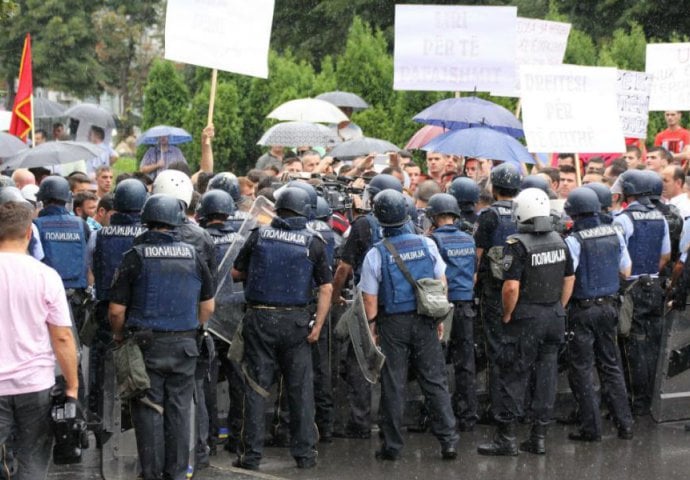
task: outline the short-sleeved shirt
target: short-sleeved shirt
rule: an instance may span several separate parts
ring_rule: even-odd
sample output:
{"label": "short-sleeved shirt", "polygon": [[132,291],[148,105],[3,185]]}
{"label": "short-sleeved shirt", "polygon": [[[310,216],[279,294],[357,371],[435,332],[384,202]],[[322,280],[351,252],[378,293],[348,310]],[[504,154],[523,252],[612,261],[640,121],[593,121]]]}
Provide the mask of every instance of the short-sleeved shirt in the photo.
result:
{"label": "short-sleeved shirt", "polygon": [[[332,282],[332,274],[326,251],[326,247],[324,242],[316,239],[309,244],[308,258],[312,261],[314,267],[312,275],[316,286],[320,286]],[[259,229],[254,229],[238,254],[233,266],[237,270],[241,272],[246,272],[248,271],[252,253],[257,244],[259,237]]]}
{"label": "short-sleeved shirt", "polygon": [[163,159],[165,165],[162,169],[156,170],[147,174],[153,181],[160,172],[167,169],[172,164],[176,162],[183,162],[187,165],[187,162],[181,150],[175,146],[169,145],[166,151],[161,150],[160,146],[156,146],[149,148],[143,157],[140,163],[140,167],[145,166],[154,165],[161,159]]}
{"label": "short-sleeved shirt", "polygon": [[[572,234],[565,239],[567,247],[568,246],[572,260],[573,266],[573,270],[577,272],[581,250],[581,243]],[[619,260],[619,270],[621,271],[631,267],[632,263],[625,241],[621,233],[616,233],[619,240],[620,251]]]}
{"label": "short-sleeved shirt", "polygon": [[[371,248],[364,258],[359,286],[362,292],[372,295],[378,295],[380,285],[382,280],[381,257],[379,250],[376,248]],[[446,265],[442,258],[434,241],[428,237],[423,237],[425,245],[429,250],[430,256],[434,264],[434,272],[435,278],[440,279],[445,273]]]}
{"label": "short-sleeved shirt", "polygon": [[690,218],[686,218],[683,227],[679,244],[680,257],[680,261],[684,263],[686,262],[688,254],[688,250],[690,247]]}
{"label": "short-sleeved shirt", "polygon": [[681,153],[684,148],[690,144],[690,131],[683,128],[680,128],[676,130],[672,130],[666,129],[655,136],[654,146],[662,146],[672,153],[676,154]]}
{"label": "short-sleeved shirt", "polygon": [[51,344],[48,325],[60,327],[71,327],[71,320],[65,292],[61,278],[57,272],[29,255],[4,252],[0,252],[0,304],[2,308],[0,315],[0,384],[0,396],[24,394],[49,389],[55,382],[55,358]]}
{"label": "short-sleeved shirt", "polygon": [[[504,273],[504,280],[521,280],[523,272],[525,268],[527,257],[527,252],[524,245],[520,242],[510,243],[505,245],[505,257],[510,257],[512,260],[508,268]],[[574,275],[574,268],[572,258],[569,249],[566,249],[566,263],[564,277],[566,277]]]}
{"label": "short-sleeved shirt", "polygon": [[343,246],[341,254],[341,260],[350,265],[356,268],[361,264],[368,250],[370,249],[372,241],[371,228],[369,222],[364,215],[356,219],[351,225],[349,235]]}
{"label": "short-sleeved shirt", "polygon": [[95,174],[97,169],[103,166],[110,166],[110,158],[120,156],[107,143],[101,143],[96,145],[101,148],[101,152],[98,156],[94,157],[86,162],[86,171],[87,175],[91,178],[95,178]]}

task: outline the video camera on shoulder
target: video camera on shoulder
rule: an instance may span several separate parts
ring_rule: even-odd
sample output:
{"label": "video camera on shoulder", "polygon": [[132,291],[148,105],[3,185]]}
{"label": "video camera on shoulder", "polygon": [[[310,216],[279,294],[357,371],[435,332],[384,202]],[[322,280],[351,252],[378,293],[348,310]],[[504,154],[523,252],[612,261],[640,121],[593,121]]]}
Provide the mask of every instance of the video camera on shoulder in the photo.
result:
{"label": "video camera on shoulder", "polygon": [[55,439],[55,444],[53,448],[53,460],[56,465],[81,463],[82,450],[88,448],[89,444],[87,433],[87,425],[78,401],[65,395],[64,387],[58,382],[51,392],[52,403],[51,412],[52,425]]}

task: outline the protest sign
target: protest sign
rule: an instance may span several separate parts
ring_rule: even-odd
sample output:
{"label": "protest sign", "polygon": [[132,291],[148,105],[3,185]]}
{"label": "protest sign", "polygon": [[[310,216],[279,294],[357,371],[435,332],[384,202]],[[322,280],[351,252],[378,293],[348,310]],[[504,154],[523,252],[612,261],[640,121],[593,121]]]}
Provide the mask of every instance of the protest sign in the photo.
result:
{"label": "protest sign", "polygon": [[187,63],[225,71],[265,78],[268,76],[268,52],[273,14],[274,0],[168,0],[167,5],[165,35],[165,58],[174,61]]}
{"label": "protest sign", "polygon": [[653,75],[649,106],[649,111],[682,110],[690,110],[690,43],[668,43],[666,44],[648,44],[646,50],[646,73]]}
{"label": "protest sign", "polygon": [[575,66],[571,65],[542,66],[523,66],[520,70],[520,78],[522,93],[523,125],[527,141],[528,149],[532,152],[625,152],[625,144],[617,104],[617,70],[613,68]]}
{"label": "protest sign", "polygon": [[617,98],[622,130],[625,137],[646,139],[647,132],[649,104],[652,81],[651,75],[641,72],[618,70],[618,94]]}
{"label": "protest sign", "polygon": [[562,64],[566,48],[571,25],[567,23],[517,17],[517,26],[516,51],[515,53],[516,66],[512,88],[501,91],[491,91],[492,95],[503,97],[520,97],[519,76],[519,68],[523,65],[557,65]]}
{"label": "protest sign", "polygon": [[516,7],[442,6],[432,5],[396,5],[394,64],[394,90],[489,91],[510,88],[513,77],[517,11]]}

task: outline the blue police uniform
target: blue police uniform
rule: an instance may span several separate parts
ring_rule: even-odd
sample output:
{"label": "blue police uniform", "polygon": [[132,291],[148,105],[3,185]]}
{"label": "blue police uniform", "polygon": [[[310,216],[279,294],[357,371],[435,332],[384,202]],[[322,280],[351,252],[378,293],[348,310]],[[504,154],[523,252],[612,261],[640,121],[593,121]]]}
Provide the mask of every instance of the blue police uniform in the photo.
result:
{"label": "blue police uniform", "polygon": [[111,302],[128,307],[125,328],[132,331],[141,348],[151,385],[146,395],[148,400],[164,408],[163,417],[149,406],[137,401],[132,403],[132,415],[142,473],[145,479],[169,478],[179,480],[186,478],[190,445],[190,407],[194,390],[194,376],[199,349],[197,345],[198,303],[213,298],[213,281],[206,265],[199,258],[193,246],[177,240],[172,232],[148,231],[136,238],[134,247],[127,252],[115,276],[110,293]]}
{"label": "blue police uniform", "polygon": [[622,236],[609,224],[602,223],[597,215],[576,220],[572,234],[566,238],[575,271],[575,283],[568,311],[569,326],[574,335],[569,343],[570,375],[572,389],[579,406],[580,418],[580,431],[570,437],[577,440],[600,440],[602,429],[598,395],[592,383],[594,365],[596,364],[602,388],[607,395],[609,407],[621,435],[628,435],[632,428],[632,418],[621,364],[617,349],[618,299],[619,282],[618,271],[629,267],[631,262]]}
{"label": "blue police uniform", "polygon": [[254,230],[240,252],[234,264],[236,270],[247,273],[244,285],[248,309],[244,319],[242,334],[245,340],[244,360],[247,376],[253,380],[245,387],[244,418],[241,442],[238,449],[238,464],[246,468],[257,468],[262,456],[265,426],[265,399],[258,389],[269,390],[274,380],[276,370],[280,370],[286,384],[290,415],[290,452],[300,466],[315,462],[315,448],[313,376],[310,347],[306,340],[311,317],[308,308],[312,300],[312,288],[332,281],[323,241],[306,227],[307,219],[303,217],[275,217],[270,225]]}
{"label": "blue police uniform", "polygon": [[450,341],[450,357],[454,365],[455,385],[453,404],[460,430],[471,430],[477,419],[477,407],[474,332],[474,323],[476,315],[474,308],[474,275],[476,268],[476,251],[474,239],[453,224],[435,229],[431,236],[437,245],[440,253],[447,266],[446,275],[448,282],[448,297],[455,305]]}
{"label": "blue police uniform", "polygon": [[[376,326],[382,351],[387,358],[381,373],[382,396],[381,401],[381,427],[383,435],[383,452],[387,457],[394,458],[398,457],[403,447],[402,426],[408,366],[412,364],[434,420],[433,432],[440,442],[443,449],[454,449],[458,439],[448,386],[443,355],[434,320],[421,317],[416,313],[416,298],[413,289],[382,242],[378,242],[367,254],[363,263],[360,287],[365,294],[376,295],[379,305]],[[405,227],[384,228],[384,235],[395,247],[413,278],[440,278],[444,274],[445,264],[432,240],[407,232]]]}
{"label": "blue police uniform", "polygon": [[630,390],[632,395],[633,414],[646,414],[649,410],[656,373],[656,367],[661,341],[664,291],[658,276],[661,256],[672,253],[668,225],[662,213],[651,205],[644,205],[634,200],[622,214],[614,218],[614,225],[618,225],[622,230],[632,262],[632,275],[624,282],[625,294],[631,299],[633,306],[632,322],[628,338],[624,339],[624,351],[629,367]]}

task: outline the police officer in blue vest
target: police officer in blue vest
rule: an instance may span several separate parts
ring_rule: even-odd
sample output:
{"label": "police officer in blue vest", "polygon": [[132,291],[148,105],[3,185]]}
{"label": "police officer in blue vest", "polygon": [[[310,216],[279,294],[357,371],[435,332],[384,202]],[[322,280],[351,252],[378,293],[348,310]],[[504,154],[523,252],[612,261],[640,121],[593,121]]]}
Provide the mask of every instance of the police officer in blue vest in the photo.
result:
{"label": "police officer in blue vest", "polygon": [[238,178],[233,173],[227,172],[220,172],[212,177],[207,186],[207,192],[213,190],[222,190],[231,195],[236,208],[234,212],[229,216],[227,221],[235,232],[239,232],[245,220],[249,219],[253,221],[252,216],[247,212],[239,208],[240,203],[249,203],[242,197]]}
{"label": "police officer in blue vest", "polygon": [[82,306],[87,294],[86,290],[88,286],[87,271],[87,243],[91,232],[85,221],[80,218],[70,214],[66,208],[66,204],[71,201],[71,193],[68,181],[60,176],[48,176],[41,184],[37,193],[37,199],[43,203],[43,207],[34,222],[38,228],[41,242],[45,254],[43,262],[55,269],[60,275],[67,294],[77,330],[81,328],[83,317]]}
{"label": "police officer in blue vest", "polygon": [[467,233],[474,234],[474,228],[478,217],[475,211],[476,204],[479,200],[480,190],[478,184],[468,177],[458,177],[453,180],[448,188],[448,193],[455,197],[462,215],[457,220],[459,228]]}
{"label": "police officer in blue vest", "polygon": [[88,248],[91,268],[95,281],[96,304],[94,314],[98,328],[89,350],[89,407],[91,411],[102,416],[102,389],[104,382],[104,363],[106,350],[112,343],[112,334],[107,314],[110,297],[109,292],[113,277],[125,254],[132,246],[136,237],[146,230],[141,224],[140,214],[147,197],[147,190],[144,184],[136,179],[125,179],[116,186],[113,199],[115,212],[111,217],[110,224],[93,233],[89,241]]}
{"label": "police officer in blue vest", "polygon": [[612,196],[611,189],[606,185],[597,182],[594,182],[583,185],[583,187],[593,190],[597,196],[600,203],[601,209],[598,216],[602,224],[609,224],[613,223],[613,216],[610,211],[612,204]]}
{"label": "police officer in blue vest", "polygon": [[[128,251],[116,272],[110,292],[109,317],[115,342],[121,342],[127,329],[141,348],[151,385],[146,395],[146,404],[140,400],[132,402],[132,418],[136,434],[138,455],[144,480],[156,480],[163,478],[182,480],[186,478],[190,445],[191,402],[194,389],[194,374],[199,353],[197,342],[197,328],[208,320],[214,309],[214,283],[206,264],[200,260],[193,246],[177,240],[172,231],[183,222],[184,212],[181,204],[175,197],[158,194],[149,197],[144,206],[141,219],[149,230],[138,237],[133,248]],[[152,408],[152,404],[163,407],[163,414]]]}
{"label": "police officer in blue vest", "polygon": [[432,238],[436,244],[446,265],[446,277],[448,281],[448,299],[455,304],[450,341],[450,355],[454,367],[455,385],[453,404],[459,431],[473,431],[477,418],[477,406],[474,336],[474,322],[476,315],[474,307],[474,278],[476,267],[476,250],[473,237],[460,229],[454,222],[461,218],[462,213],[453,195],[440,193],[431,196],[426,211],[433,224]]}
{"label": "police officer in blue vest", "polygon": [[491,171],[490,178],[495,202],[479,215],[474,236],[477,250],[478,264],[477,281],[481,320],[485,337],[487,358],[489,363],[488,380],[489,397],[492,406],[498,402],[497,370],[494,368],[500,344],[502,327],[501,323],[502,313],[501,295],[502,275],[502,266],[500,262],[505,241],[509,235],[516,233],[517,227],[512,215],[512,200],[519,192],[521,181],[520,169],[513,164],[505,163],[496,167]]}
{"label": "police officer in blue vest", "polygon": [[568,302],[574,283],[572,264],[568,250],[560,235],[553,230],[548,195],[539,189],[529,188],[520,193],[513,202],[513,209],[519,232],[509,237],[503,257],[504,281],[502,289],[503,309],[503,331],[496,359],[499,373],[498,402],[494,409],[498,426],[493,441],[478,447],[478,453],[485,455],[518,455],[515,431],[515,423],[523,414],[525,392],[533,368],[535,372],[536,388],[532,403],[534,419],[528,440],[520,444],[521,450],[536,454],[544,454],[546,429],[551,420],[556,394],[558,369],[557,362],[559,348],[563,341],[565,329],[565,316],[564,305]]}
{"label": "police officer in blue vest", "polygon": [[579,406],[580,430],[569,434],[570,440],[593,442],[600,441],[602,430],[599,399],[593,384],[593,368],[596,363],[602,390],[606,392],[608,403],[621,439],[631,439],[633,422],[617,345],[619,273],[622,277],[629,277],[632,264],[622,235],[612,225],[603,223],[600,218],[601,206],[595,190],[581,186],[570,193],[565,204],[565,210],[574,221],[573,232],[566,239],[575,272],[575,283],[568,311],[569,328],[575,334],[569,344],[570,376],[572,389]]}
{"label": "police officer in blue vest", "polygon": [[622,229],[632,263],[632,271],[623,283],[624,294],[632,302],[633,310],[629,335],[624,344],[629,370],[633,415],[644,415],[649,413],[661,340],[664,291],[660,283],[659,274],[671,257],[671,245],[668,225],[663,214],[650,202],[651,186],[645,174],[638,170],[629,170],[620,176],[622,184],[623,194],[628,206],[621,215],[616,216],[613,223]]}
{"label": "police officer in blue vest", "polygon": [[383,230],[383,240],[374,244],[364,259],[360,284],[363,296],[366,315],[374,335],[378,337],[382,351],[386,358],[381,374],[381,424],[383,445],[376,455],[379,460],[396,460],[400,457],[403,446],[402,428],[408,367],[410,363],[415,371],[433,418],[432,431],[441,443],[441,452],[444,459],[455,459],[457,455],[456,445],[458,440],[440,339],[442,324],[437,325],[435,320],[417,314],[416,297],[413,288],[399,268],[387,246],[388,242],[392,245],[414,279],[428,278],[445,279],[445,264],[433,240],[409,232],[405,225],[409,220],[404,196],[396,190],[384,190],[375,197],[374,212]]}
{"label": "police officer in blue vest", "polygon": [[[352,222],[349,235],[342,249],[341,259],[334,275],[333,284],[333,302],[342,303],[341,290],[352,275],[356,285],[359,281],[362,263],[366,254],[373,244],[381,240],[381,228],[374,214],[370,212],[357,218]],[[358,366],[357,361],[351,346],[348,341],[347,353],[344,357],[341,374],[348,386],[348,400],[350,408],[350,417],[343,432],[335,431],[333,436],[351,438],[371,438],[371,385],[367,382]],[[392,189],[402,193],[402,185],[398,179],[391,175],[385,174],[379,174],[372,178],[365,191],[365,207],[370,209],[376,194],[386,189]]]}
{"label": "police officer in blue vest", "polygon": [[[330,304],[332,274],[328,263],[324,241],[306,227],[310,214],[309,195],[301,189],[288,187],[279,196],[275,205],[277,214],[270,226],[260,227],[252,232],[237,257],[232,273],[234,280],[244,280],[247,308],[242,331],[245,342],[244,358],[246,381],[242,438],[235,466],[248,469],[257,469],[262,457],[265,426],[265,393],[272,385],[276,370],[280,370],[286,382],[290,414],[290,451],[299,468],[310,468],[316,465],[313,377],[310,345],[318,341]],[[309,308],[314,286],[319,290],[315,319],[312,326]]]}

